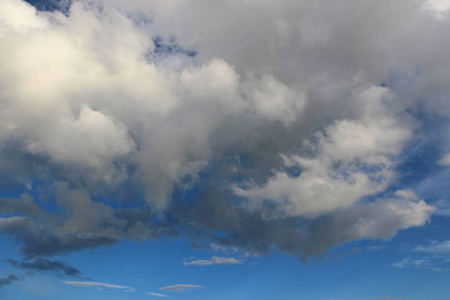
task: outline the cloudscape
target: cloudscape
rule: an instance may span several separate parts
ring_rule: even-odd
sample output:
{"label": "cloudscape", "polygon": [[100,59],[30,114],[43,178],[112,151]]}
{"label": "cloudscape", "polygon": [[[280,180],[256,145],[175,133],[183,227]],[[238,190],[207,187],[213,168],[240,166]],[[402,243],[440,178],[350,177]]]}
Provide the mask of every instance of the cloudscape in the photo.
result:
{"label": "cloudscape", "polygon": [[165,1],[115,0],[0,0],[0,299],[148,299],[161,297],[179,299],[409,299],[445,299],[449,296],[450,244],[450,204],[448,183],[450,176],[450,0],[343,1],[169,0]]}

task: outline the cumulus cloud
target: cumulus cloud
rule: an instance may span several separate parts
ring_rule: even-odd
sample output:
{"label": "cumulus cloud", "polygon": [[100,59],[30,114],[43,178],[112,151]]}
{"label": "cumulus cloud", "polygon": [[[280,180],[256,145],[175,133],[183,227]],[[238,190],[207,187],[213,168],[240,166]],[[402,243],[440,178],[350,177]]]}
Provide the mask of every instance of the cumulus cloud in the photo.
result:
{"label": "cumulus cloud", "polygon": [[169,291],[182,291],[192,289],[206,288],[205,287],[200,285],[184,284],[178,284],[171,286],[161,287],[161,289]]}
{"label": "cumulus cloud", "polygon": [[[0,137],[0,184],[22,191],[15,197],[0,197],[0,232],[12,236],[21,243],[21,251],[28,259],[114,244],[123,240],[157,239],[163,236],[176,236],[180,231],[193,240],[254,253],[264,253],[275,247],[303,258],[321,254],[336,245],[352,240],[392,238],[399,230],[426,224],[435,208],[401,186],[402,174],[399,168],[416,135],[439,131],[433,126],[421,128],[420,115],[438,116],[448,125],[449,64],[441,49],[450,47],[446,8],[438,1],[350,1],[335,3],[282,0],[273,3],[248,1],[244,3],[177,0],[170,4],[154,1],[61,1],[60,12],[50,1],[45,13],[20,0],[5,0],[0,3]],[[200,265],[234,263],[232,258],[215,257],[186,263]],[[446,155],[440,163],[446,165]]]}
{"label": "cumulus cloud", "polygon": [[105,283],[97,282],[90,282],[72,281],[64,281],[65,284],[74,286],[79,287],[94,287],[100,289],[100,290],[104,288],[119,289],[124,291],[125,292],[134,292],[137,290],[135,289],[130,287],[118,285],[114,285]]}
{"label": "cumulus cloud", "polygon": [[211,259],[207,260],[196,260],[188,262],[183,262],[184,265],[196,265],[201,266],[220,265],[242,264],[242,261],[235,258],[231,258],[213,256]]}

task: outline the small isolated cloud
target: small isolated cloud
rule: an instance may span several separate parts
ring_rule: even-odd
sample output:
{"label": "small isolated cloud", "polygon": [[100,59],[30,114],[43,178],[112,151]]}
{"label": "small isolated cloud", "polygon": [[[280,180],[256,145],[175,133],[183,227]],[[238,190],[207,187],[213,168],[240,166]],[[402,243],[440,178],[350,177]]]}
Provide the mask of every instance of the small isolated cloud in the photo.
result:
{"label": "small isolated cloud", "polygon": [[189,289],[198,289],[205,288],[205,287],[200,285],[184,284],[178,284],[171,286],[161,287],[162,290],[171,291],[181,291]]}
{"label": "small isolated cloud", "polygon": [[184,262],[184,265],[194,265],[201,266],[220,265],[221,265],[242,264],[243,262],[234,258],[229,258],[213,256],[211,259],[207,260],[197,260],[189,262]]}
{"label": "small isolated cloud", "polygon": [[147,292],[148,295],[159,297],[169,297],[167,295],[156,293],[151,292]]}
{"label": "small isolated cloud", "polygon": [[105,288],[120,289],[124,291],[125,292],[134,292],[137,290],[135,289],[130,287],[118,285],[114,285],[105,283],[95,282],[91,282],[71,281],[64,281],[64,283],[70,285],[80,287],[94,287],[100,289]]}

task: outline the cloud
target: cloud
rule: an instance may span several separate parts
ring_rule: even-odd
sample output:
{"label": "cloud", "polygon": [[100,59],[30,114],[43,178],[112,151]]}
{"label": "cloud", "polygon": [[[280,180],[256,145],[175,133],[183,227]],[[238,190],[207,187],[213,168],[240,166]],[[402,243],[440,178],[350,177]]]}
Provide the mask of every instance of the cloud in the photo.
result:
{"label": "cloud", "polygon": [[147,292],[148,295],[159,297],[169,297],[167,295],[159,294],[160,293]]}
{"label": "cloud", "polygon": [[5,277],[0,278],[0,287],[11,284],[12,282],[17,281],[23,279],[22,277],[14,274],[10,274]]}
{"label": "cloud", "polygon": [[440,272],[447,269],[445,269],[441,267],[435,267],[428,257],[419,259],[412,259],[411,257],[407,257],[402,260],[398,262],[393,264],[394,267],[399,268],[411,267],[427,269],[436,272]]}
{"label": "cloud", "polygon": [[450,241],[443,241],[441,242],[437,242],[430,244],[432,245],[424,246],[415,246],[412,251],[419,252],[423,252],[435,254],[450,254]]}
{"label": "cloud", "polygon": [[[112,245],[123,240],[153,240],[181,233],[207,247],[211,243],[252,253],[267,253],[276,248],[303,258],[318,255],[339,244],[354,240],[391,238],[400,230],[425,225],[436,208],[403,186],[405,157],[418,137],[436,134],[441,145],[450,142],[442,129],[449,124],[449,62],[440,50],[449,48],[447,13],[441,4],[438,18],[421,3],[403,0],[368,3],[356,1],[330,3],[326,1],[304,2],[284,0],[271,3],[248,1],[244,3],[176,0],[177,5],[140,1],[63,1],[59,13],[51,1],[42,13],[21,0],[5,0],[0,3],[0,163],[0,185],[19,192],[13,196],[0,198],[0,232],[15,237],[27,259]],[[443,119],[441,124],[422,125],[426,119]]]}
{"label": "cloud", "polygon": [[174,291],[172,292],[181,291],[192,289],[198,289],[205,288],[205,287],[200,285],[184,284],[178,284],[171,286],[161,287],[161,289],[168,291]]}
{"label": "cloud", "polygon": [[447,153],[439,162],[439,164],[446,166],[449,166],[450,164],[450,153]]}
{"label": "cloud", "polygon": [[187,262],[183,262],[185,266],[186,265],[196,265],[200,266],[219,265],[225,265],[238,264],[242,264],[242,261],[238,260],[234,258],[229,258],[213,256],[211,259],[207,260],[198,260]]}
{"label": "cloud", "polygon": [[19,262],[14,260],[6,260],[7,262],[16,267],[29,270],[34,270],[46,272],[54,272],[60,275],[76,277],[81,278],[81,272],[66,262],[58,260],[51,260],[43,258],[40,258],[33,261],[23,261]]}
{"label": "cloud", "polygon": [[122,290],[125,292],[134,292],[137,290],[136,289],[129,287],[125,286],[115,285],[105,283],[95,282],[90,282],[70,281],[64,281],[64,283],[70,285],[78,287],[95,287],[99,289],[105,288],[118,289]]}

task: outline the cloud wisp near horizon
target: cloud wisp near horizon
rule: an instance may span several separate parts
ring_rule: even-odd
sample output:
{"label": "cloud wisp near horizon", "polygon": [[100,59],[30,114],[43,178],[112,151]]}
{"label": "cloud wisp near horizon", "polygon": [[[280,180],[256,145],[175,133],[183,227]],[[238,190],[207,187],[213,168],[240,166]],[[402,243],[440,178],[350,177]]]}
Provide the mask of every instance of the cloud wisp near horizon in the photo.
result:
{"label": "cloud wisp near horizon", "polygon": [[[17,268],[82,278],[80,270],[54,257],[96,248],[114,246],[120,242],[186,238],[196,247],[211,249],[210,244],[257,256],[281,251],[305,261],[312,257],[322,257],[332,248],[355,240],[391,240],[399,231],[426,226],[435,215],[446,218],[450,154],[449,62],[445,53],[450,47],[449,7],[445,1],[291,1],[163,1],[42,1],[2,0],[0,8],[0,233],[16,240],[22,260],[11,259],[6,262]],[[245,258],[216,252],[210,259],[183,261],[183,266],[243,265]],[[434,253],[448,250],[447,241],[417,248],[411,252]],[[131,288],[94,282],[64,281],[70,285],[127,289]],[[188,284],[163,287],[167,291],[188,289]],[[13,276],[4,278],[5,285],[20,279]],[[147,292],[160,298],[166,295]]]}

